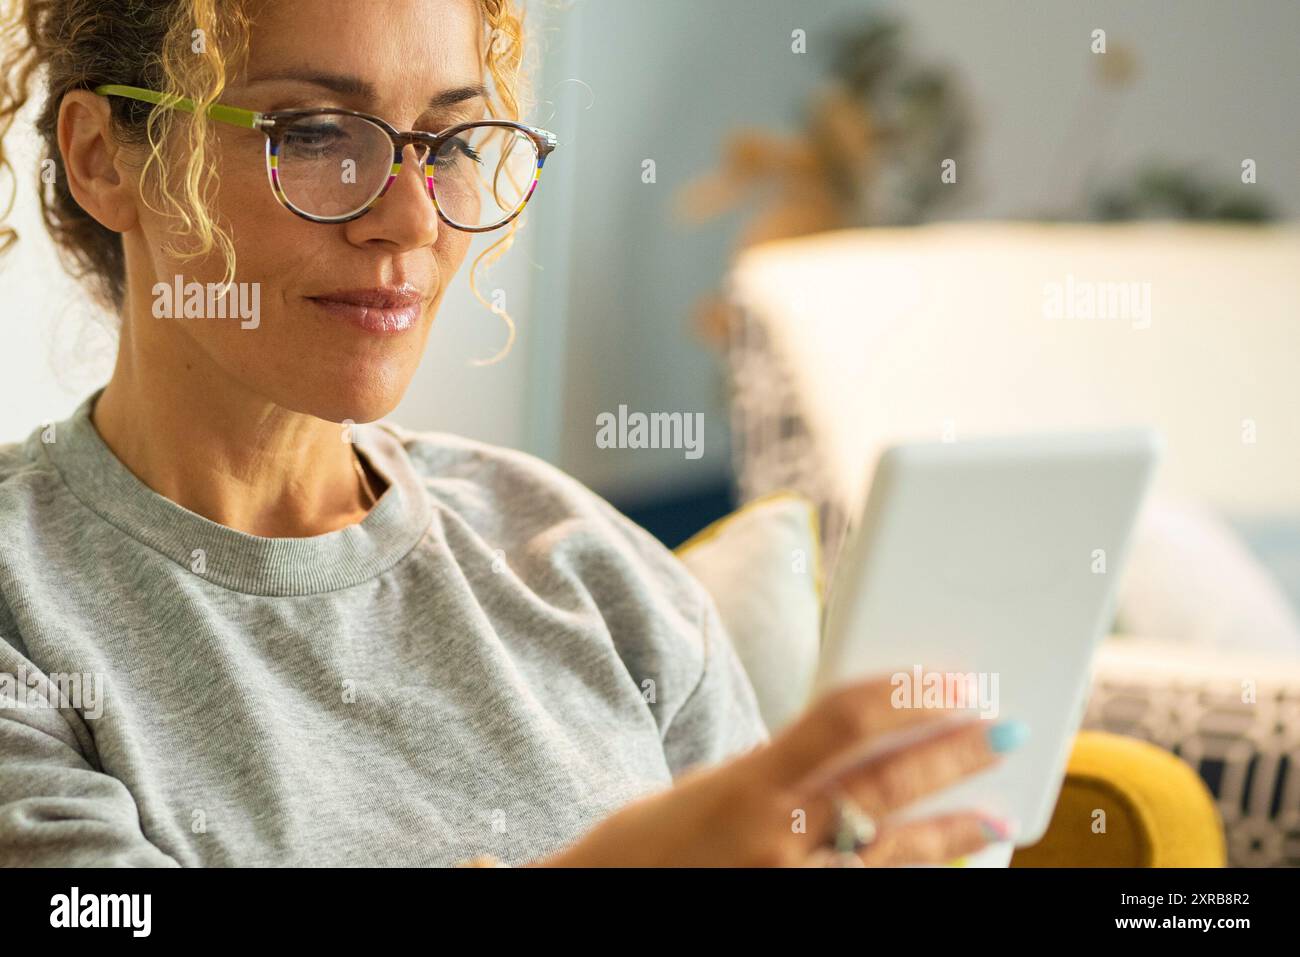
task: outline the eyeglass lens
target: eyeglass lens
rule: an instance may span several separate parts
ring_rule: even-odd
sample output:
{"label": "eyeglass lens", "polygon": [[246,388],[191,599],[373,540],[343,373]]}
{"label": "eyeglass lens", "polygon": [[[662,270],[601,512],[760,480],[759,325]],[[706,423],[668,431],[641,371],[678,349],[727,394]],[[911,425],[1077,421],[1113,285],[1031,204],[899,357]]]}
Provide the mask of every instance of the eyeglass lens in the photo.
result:
{"label": "eyeglass lens", "polygon": [[[304,213],[319,218],[347,217],[365,208],[382,191],[391,174],[394,158],[393,141],[383,129],[362,118],[341,114],[326,114],[295,118],[282,128],[277,164],[279,186],[292,206]],[[444,216],[453,223],[470,228],[485,228],[505,221],[521,207],[531,189],[537,165],[537,147],[526,134],[509,126],[482,126],[465,129],[441,145],[435,156],[429,157],[424,149],[416,153],[430,167],[435,198]]]}

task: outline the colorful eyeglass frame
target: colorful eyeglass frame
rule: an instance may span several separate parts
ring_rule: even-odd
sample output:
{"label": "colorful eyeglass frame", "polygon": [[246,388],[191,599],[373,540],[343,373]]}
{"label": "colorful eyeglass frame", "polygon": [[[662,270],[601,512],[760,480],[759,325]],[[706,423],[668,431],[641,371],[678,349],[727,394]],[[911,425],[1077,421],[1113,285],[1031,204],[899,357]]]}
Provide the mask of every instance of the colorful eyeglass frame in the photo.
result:
{"label": "colorful eyeglass frame", "polygon": [[[440,219],[452,228],[474,233],[489,232],[506,225],[521,213],[533,195],[545,160],[559,143],[555,133],[509,120],[487,120],[458,124],[436,134],[418,131],[399,131],[381,118],[363,112],[334,108],[297,109],[262,113],[221,104],[210,104],[205,111],[209,118],[227,124],[263,132],[267,138],[266,157],[268,178],[273,192],[280,204],[297,216],[312,222],[327,224],[345,223],[366,215],[386,193],[401,172],[405,145],[428,147],[427,158],[435,157],[443,143],[468,129],[486,126],[503,127],[519,131],[531,139],[537,150],[537,164],[532,183],[520,204],[510,215],[495,224],[479,227],[466,227],[449,219],[439,206],[433,185],[433,168],[427,163],[424,172],[427,189]],[[292,204],[281,187],[277,170],[283,126],[293,119],[318,115],[346,115],[368,120],[388,134],[394,146],[394,160],[387,182],[366,205],[354,212],[338,217],[319,217],[303,211]],[[148,89],[108,83],[93,89],[100,96],[118,96],[193,113],[197,106],[188,98],[170,97]]]}

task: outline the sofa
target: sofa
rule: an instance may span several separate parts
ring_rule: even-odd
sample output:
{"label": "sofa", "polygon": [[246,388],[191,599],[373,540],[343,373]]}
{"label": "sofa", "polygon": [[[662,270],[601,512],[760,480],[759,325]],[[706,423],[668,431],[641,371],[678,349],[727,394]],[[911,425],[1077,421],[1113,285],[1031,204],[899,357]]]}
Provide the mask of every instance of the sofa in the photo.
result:
{"label": "sofa", "polygon": [[[1117,617],[1098,654],[1083,729],[1058,812],[1068,821],[1076,793],[1109,794],[1126,812],[1198,840],[1170,839],[1201,862],[1246,866],[1300,866],[1300,576],[1300,330],[1293,305],[1300,300],[1300,232],[1294,228],[1165,223],[1098,224],[954,223],[894,229],[846,230],[756,245],[741,252],[726,281],[729,326],[725,350],[737,501],[748,504],[783,488],[811,500],[821,526],[820,568],[829,577],[880,450],[892,442],[1038,430],[1152,425],[1164,435],[1167,449],[1123,586]],[[1206,823],[1185,826],[1144,786],[1138,756],[1153,749],[1191,769],[1211,795],[1225,834],[1221,846]],[[1044,847],[1017,853],[1016,863],[1062,862],[1075,854],[1055,826]],[[1144,863],[1173,860],[1153,842],[1122,843]],[[1099,767],[1123,768],[1136,792],[1124,797],[1120,779],[1102,786]],[[1079,289],[1097,293],[1089,305]]]}

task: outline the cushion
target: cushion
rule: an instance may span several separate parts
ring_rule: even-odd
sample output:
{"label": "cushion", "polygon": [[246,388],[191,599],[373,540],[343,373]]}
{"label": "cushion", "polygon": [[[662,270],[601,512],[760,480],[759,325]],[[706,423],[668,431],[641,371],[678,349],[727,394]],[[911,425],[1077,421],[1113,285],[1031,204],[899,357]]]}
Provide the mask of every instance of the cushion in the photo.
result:
{"label": "cushion", "polygon": [[1288,599],[1295,614],[1300,617],[1300,513],[1265,511],[1248,515],[1230,514],[1225,517],[1263,567],[1267,569]]}
{"label": "cushion", "polygon": [[1300,623],[1281,587],[1231,527],[1210,508],[1193,503],[1153,498],[1140,516],[1127,566],[1120,586],[1117,630],[1122,633],[1156,637],[1190,646],[1221,651],[1244,651],[1300,656]]}
{"label": "cushion", "polygon": [[821,599],[823,594],[817,516],[812,503],[796,493],[782,491],[760,497],[705,528],[674,551],[710,594],[753,686],[764,722],[773,734],[792,719],[808,704],[820,652]]}

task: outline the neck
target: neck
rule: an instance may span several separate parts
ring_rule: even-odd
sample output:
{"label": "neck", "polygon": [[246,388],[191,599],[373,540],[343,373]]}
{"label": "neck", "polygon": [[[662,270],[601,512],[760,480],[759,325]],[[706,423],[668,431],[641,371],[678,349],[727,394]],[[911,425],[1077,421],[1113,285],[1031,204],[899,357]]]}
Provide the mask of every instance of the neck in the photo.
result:
{"label": "neck", "polygon": [[[268,537],[305,537],[327,533],[361,521],[370,507],[354,466],[355,452],[342,425],[281,407],[225,376],[195,347],[186,355],[148,356],[132,339],[125,321],[114,374],[94,407],[92,421],[103,440],[125,466],[151,489],[198,515],[246,534]],[[372,479],[373,494],[380,495],[380,484]]]}

